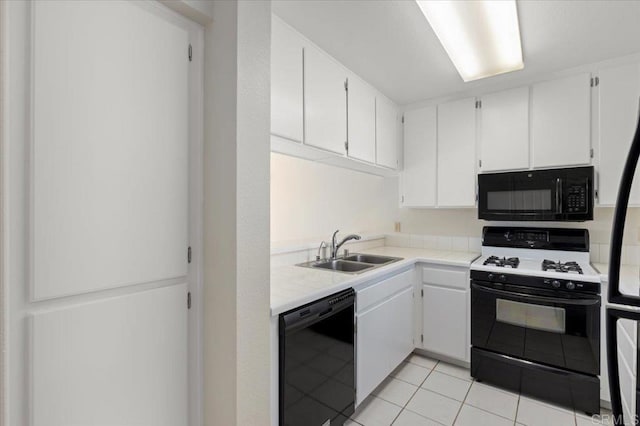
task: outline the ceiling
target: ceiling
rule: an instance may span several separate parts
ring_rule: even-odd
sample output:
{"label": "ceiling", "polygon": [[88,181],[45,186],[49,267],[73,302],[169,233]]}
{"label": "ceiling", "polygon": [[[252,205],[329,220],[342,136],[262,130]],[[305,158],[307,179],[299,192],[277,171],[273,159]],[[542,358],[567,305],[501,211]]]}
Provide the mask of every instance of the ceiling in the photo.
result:
{"label": "ceiling", "polygon": [[271,3],[273,12],[397,103],[404,104],[451,94],[489,85],[529,78],[538,74],[556,71],[620,56],[640,52],[640,1],[604,0],[521,0],[517,1],[525,66],[524,70],[467,83],[463,82],[415,1],[406,0],[275,0]]}

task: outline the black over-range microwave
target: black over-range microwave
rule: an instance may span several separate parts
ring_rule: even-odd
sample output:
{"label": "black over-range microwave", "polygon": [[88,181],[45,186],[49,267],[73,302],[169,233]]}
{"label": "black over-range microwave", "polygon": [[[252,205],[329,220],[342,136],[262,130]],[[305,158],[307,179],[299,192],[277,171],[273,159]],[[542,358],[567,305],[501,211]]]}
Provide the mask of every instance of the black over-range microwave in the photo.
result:
{"label": "black over-range microwave", "polygon": [[593,219],[594,193],[594,168],[590,166],[555,169],[535,170],[519,172],[491,173],[478,175],[478,219],[497,221],[584,221]]}

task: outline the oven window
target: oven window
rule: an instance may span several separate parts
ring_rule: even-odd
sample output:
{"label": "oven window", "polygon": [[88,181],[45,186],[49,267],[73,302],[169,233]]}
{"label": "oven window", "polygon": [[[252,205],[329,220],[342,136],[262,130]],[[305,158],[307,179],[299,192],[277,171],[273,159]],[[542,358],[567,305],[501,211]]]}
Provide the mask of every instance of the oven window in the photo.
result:
{"label": "oven window", "polygon": [[496,321],[532,329],[564,334],[565,332],[565,309],[541,305],[536,305],[501,299],[496,299]]}
{"label": "oven window", "polygon": [[535,190],[524,190],[492,191],[487,191],[487,206],[488,210],[503,211],[547,211],[551,210],[552,202],[552,191],[549,189],[539,189]]}

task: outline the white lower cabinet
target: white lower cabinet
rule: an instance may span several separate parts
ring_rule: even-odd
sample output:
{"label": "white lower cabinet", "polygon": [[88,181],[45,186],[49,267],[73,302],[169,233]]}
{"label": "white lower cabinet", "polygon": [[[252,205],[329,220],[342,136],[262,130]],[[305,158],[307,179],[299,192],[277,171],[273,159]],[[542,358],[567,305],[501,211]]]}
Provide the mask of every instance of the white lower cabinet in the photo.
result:
{"label": "white lower cabinet", "polygon": [[470,362],[469,305],[469,289],[468,268],[423,267],[421,291],[422,303],[422,325],[421,348],[427,351],[455,360]]}
{"label": "white lower cabinet", "polygon": [[414,349],[413,334],[413,306],[414,270],[412,269],[375,284],[357,292],[357,306],[356,315],[357,319],[356,356],[357,360],[356,375],[356,405],[360,404]]}

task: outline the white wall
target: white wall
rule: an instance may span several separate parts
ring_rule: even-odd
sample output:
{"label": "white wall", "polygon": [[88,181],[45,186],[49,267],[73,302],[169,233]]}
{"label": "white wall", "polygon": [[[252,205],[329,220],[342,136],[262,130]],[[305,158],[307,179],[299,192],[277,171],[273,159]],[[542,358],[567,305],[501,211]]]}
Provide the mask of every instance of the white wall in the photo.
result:
{"label": "white wall", "polygon": [[204,207],[204,411],[205,425],[251,425],[268,424],[270,420],[270,350],[269,224],[270,40],[271,6],[270,1],[218,1],[213,4],[213,22],[206,27],[205,46],[204,168],[205,172]]}
{"label": "white wall", "polygon": [[289,241],[312,240],[328,240],[336,229],[340,229],[342,235],[349,233],[362,233],[391,232],[398,212],[398,182],[396,178],[384,178],[350,170],[279,154],[271,153],[271,242],[278,243]]}

